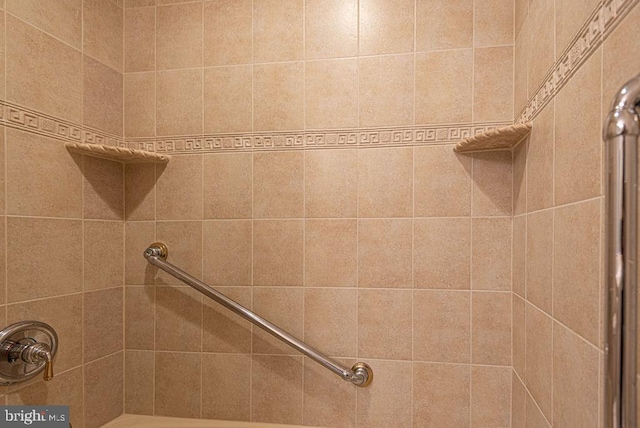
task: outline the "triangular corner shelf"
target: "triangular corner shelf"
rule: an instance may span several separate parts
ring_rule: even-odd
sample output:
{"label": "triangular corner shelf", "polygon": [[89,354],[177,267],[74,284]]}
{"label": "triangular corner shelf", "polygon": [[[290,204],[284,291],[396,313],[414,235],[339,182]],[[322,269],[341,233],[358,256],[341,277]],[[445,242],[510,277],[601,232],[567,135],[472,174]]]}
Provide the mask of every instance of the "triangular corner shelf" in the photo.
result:
{"label": "triangular corner shelf", "polygon": [[515,147],[528,136],[532,128],[532,123],[526,123],[524,124],[516,124],[504,127],[497,128],[466,138],[455,145],[454,152],[463,153],[483,151],[510,150]]}
{"label": "triangular corner shelf", "polygon": [[96,144],[76,143],[66,143],[65,146],[68,151],[75,153],[104,159],[114,161],[126,163],[147,163],[164,164],[169,162],[170,156],[147,151],[120,147]]}

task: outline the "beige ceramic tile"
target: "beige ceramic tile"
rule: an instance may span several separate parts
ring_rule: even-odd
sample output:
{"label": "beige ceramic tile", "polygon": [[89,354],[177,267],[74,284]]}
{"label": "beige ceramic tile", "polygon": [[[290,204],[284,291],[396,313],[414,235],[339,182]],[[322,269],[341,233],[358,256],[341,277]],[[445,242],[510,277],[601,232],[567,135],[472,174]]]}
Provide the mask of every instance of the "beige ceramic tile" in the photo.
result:
{"label": "beige ceramic tile", "polygon": [[[167,260],[171,263],[174,264],[198,279],[202,278],[202,223],[190,221],[170,221],[168,222],[157,222],[156,226],[157,240],[167,245],[169,252]],[[156,277],[156,285],[183,285],[185,284],[167,273],[158,270]]]}
{"label": "beige ceramic tile", "polygon": [[355,357],[357,340],[357,313],[354,309],[358,303],[356,289],[324,289],[316,288],[304,290],[304,336],[305,342],[331,356]]}
{"label": "beige ceramic tile", "polygon": [[124,64],[125,72],[155,71],[156,59],[156,9],[152,7],[144,7],[127,10],[125,11],[124,30]]}
{"label": "beige ceramic tile", "polygon": [[[600,130],[602,121],[600,104],[601,100],[601,51],[599,48],[577,72],[556,97],[555,128],[555,205],[578,201],[600,195],[601,191],[602,146]],[[580,122],[580,127],[566,125]],[[581,105],[579,113],[574,106]]]}
{"label": "beige ceramic tile", "polygon": [[155,192],[155,165],[151,164],[142,164],[133,163],[125,165],[125,185],[124,189],[125,197],[125,219],[130,221],[143,220],[155,220],[155,214],[156,203]]}
{"label": "beige ceramic tile", "polygon": [[306,0],[305,5],[305,58],[310,59],[344,57],[356,56],[358,52],[358,0]]}
{"label": "beige ceramic tile", "polygon": [[284,152],[274,152],[254,153],[253,158],[253,194],[254,208],[253,212],[254,218],[267,218],[302,217],[304,212],[304,153],[300,151],[286,151]]}
{"label": "beige ceramic tile", "polygon": [[530,4],[527,27],[529,33],[528,50],[528,90],[529,94],[533,94],[542,83],[545,76],[551,69],[555,60],[554,29],[554,0],[536,0]]}
{"label": "beige ceramic tile", "polygon": [[7,170],[6,174],[7,190],[6,204],[7,214],[44,216],[51,217],[71,217],[80,218],[82,214],[81,165],[81,157],[76,155],[70,155],[59,141],[34,134],[11,129],[6,129],[6,154]]}
{"label": "beige ceramic tile", "polygon": [[506,151],[497,152],[477,153],[473,155],[473,200],[472,211],[474,216],[503,216],[512,214],[512,173],[513,169],[512,160],[512,154]]}
{"label": "beige ceramic tile", "polygon": [[124,197],[123,193],[124,185],[124,168],[122,163],[118,162],[109,161],[102,159],[84,156],[83,161],[83,187],[84,219],[124,220]]}
{"label": "beige ceramic tile", "polygon": [[84,221],[84,291],[120,286],[124,285],[124,267],[123,263],[124,251],[124,224],[120,222]]}
{"label": "beige ceramic tile", "polygon": [[154,279],[157,269],[148,263],[142,255],[144,251],[151,243],[155,242],[155,223],[151,222],[125,222],[125,284],[130,285],[154,284]]}
{"label": "beige ceramic tile", "polygon": [[512,333],[511,328],[511,293],[477,292],[472,292],[472,318],[471,322],[472,328],[472,362],[478,364],[511,366]]}
{"label": "beige ceramic tile", "polygon": [[620,89],[622,85],[628,81],[632,76],[635,76],[640,68],[640,45],[628,42],[633,39],[640,17],[640,9],[634,8],[628,15],[607,38],[604,42],[603,53],[603,82],[603,97],[602,102],[604,111],[609,111],[615,95]]}
{"label": "beige ceramic tile", "polygon": [[598,344],[599,336],[598,332],[600,276],[600,219],[601,201],[596,199],[591,201],[556,209],[555,213],[554,236],[554,276],[553,299],[553,314],[555,318],[593,343]]}
{"label": "beige ceramic tile", "polygon": [[147,351],[133,351],[127,350],[125,353],[125,376],[124,399],[125,405],[124,412],[131,414],[138,414],[153,415],[153,405],[154,387],[153,383],[154,375],[154,363],[155,357],[153,352]]}
{"label": "beige ceramic tile", "polygon": [[156,218],[160,220],[179,220],[202,219],[202,189],[203,173],[202,169],[203,159],[201,155],[189,155],[187,156],[174,156],[166,166],[157,166],[156,171],[157,182],[156,189]]}
{"label": "beige ceramic tile", "polygon": [[526,256],[527,216],[520,216],[514,217],[513,222],[512,247],[512,291],[522,298],[525,298],[526,280],[526,266],[527,254]]}
{"label": "beige ceramic tile", "polygon": [[448,362],[469,363],[471,358],[470,293],[462,291],[439,291],[425,290],[414,292],[413,307],[413,356],[414,360],[437,362]]}
{"label": "beige ceramic tile", "polygon": [[358,66],[359,112],[359,123],[360,127],[379,126],[408,125],[413,124],[414,116],[414,106],[412,101],[414,97],[414,55],[392,55],[394,56],[370,57],[359,58]]}
{"label": "beige ceramic tile", "polygon": [[252,118],[252,66],[219,67],[204,69],[204,133],[223,133],[252,131],[253,127]]}
{"label": "beige ceramic tile", "polygon": [[125,0],[125,7],[127,8],[131,8],[149,6],[155,6],[156,4],[156,0]]}
{"label": "beige ceramic tile", "polygon": [[[77,123],[81,123],[82,111],[82,56],[80,52],[8,14],[6,20],[6,96],[7,100],[35,109],[39,111]],[[43,97],[44,92],[47,96]]]}
{"label": "beige ceramic tile", "polygon": [[525,377],[528,390],[547,419],[551,420],[552,416],[552,371],[553,363],[552,346],[553,342],[552,333],[552,326],[553,322],[551,318],[530,304],[526,304],[526,372]]}
{"label": "beige ceramic tile", "polygon": [[416,288],[449,289],[470,289],[471,225],[470,218],[427,218],[414,220],[413,255],[414,282]]}
{"label": "beige ceramic tile", "polygon": [[305,151],[305,217],[357,217],[357,164],[358,152],[354,150],[319,150],[317,151]]}
{"label": "beige ceramic tile", "polygon": [[527,184],[527,209],[530,211],[535,211],[553,206],[553,194],[554,130],[554,105],[552,101],[535,119],[528,146],[527,159],[527,176],[526,180]]}
{"label": "beige ceramic tile", "polygon": [[511,396],[511,367],[496,367],[472,366],[471,371],[471,427],[483,428],[488,427],[496,428],[500,427],[511,428],[510,400]]}
{"label": "beige ceramic tile", "polygon": [[254,61],[258,63],[281,61],[303,60],[304,50],[304,0],[253,0],[253,43]]}
{"label": "beige ceramic tile", "polygon": [[470,410],[470,390],[471,384],[470,367],[466,365],[418,363],[413,363],[413,416],[414,426],[453,426],[462,427],[469,426]]}
{"label": "beige ceramic tile", "polygon": [[[530,0],[515,0],[514,4],[515,14],[514,12],[515,18],[515,36],[520,36],[522,28],[525,23],[528,13]],[[525,33],[527,37],[529,35]]]}
{"label": "beige ceramic tile", "polygon": [[202,132],[203,126],[202,120],[203,116],[202,102],[203,90],[202,70],[192,69],[157,73],[156,78],[156,134],[161,136],[171,135],[197,134]]}
{"label": "beige ceramic tile", "polygon": [[[2,99],[6,99],[6,24],[5,19],[0,19],[0,96]],[[2,15],[4,18],[4,13]]]}
{"label": "beige ceramic tile", "polygon": [[357,127],[358,119],[357,58],[335,60],[309,61],[305,63],[305,125],[307,129],[321,129],[347,127],[352,128]]}
{"label": "beige ceramic tile", "polygon": [[529,148],[529,139],[527,138],[518,145],[514,150],[512,156],[513,180],[512,209],[514,215],[520,215],[527,212],[527,155]]}
{"label": "beige ceramic tile", "polygon": [[527,392],[526,397],[526,405],[525,422],[527,428],[550,428],[551,426],[544,416],[542,412],[533,398]]}
{"label": "beige ceramic tile", "polygon": [[[253,291],[253,308],[255,313],[277,325],[294,336],[299,338],[303,337],[304,325],[303,321],[304,307],[304,292],[302,288],[296,287],[278,288],[262,287]],[[254,327],[254,332],[252,348],[253,353],[266,354],[285,354],[298,355],[296,351],[260,329]]]}
{"label": "beige ceramic tile", "polygon": [[529,44],[528,31],[527,27],[529,23],[525,23],[524,29],[520,32],[515,41],[514,64],[514,118],[517,118],[519,114],[524,108],[528,100],[529,95],[528,90],[528,48]]}
{"label": "beige ceramic tile", "polygon": [[303,250],[304,236],[304,224],[302,220],[268,220],[263,221],[254,221],[253,228],[253,286],[303,286],[303,264],[304,254]]}
{"label": "beige ceramic tile", "polygon": [[573,0],[555,0],[555,18],[556,22],[555,29],[555,44],[556,52],[558,56],[568,47],[570,42],[576,35],[582,26],[592,13],[596,7],[601,5],[598,0],[586,0],[581,1]]}
{"label": "beige ceramic tile", "polygon": [[472,47],[473,43],[473,0],[464,0],[453,2],[445,0],[417,0],[416,5],[416,47],[417,51],[425,51]]}
{"label": "beige ceramic tile", "polygon": [[[206,298],[204,300],[203,323],[203,352],[230,353],[250,353],[252,337],[251,330],[251,324],[233,313],[228,309],[213,300]],[[246,287],[216,287],[216,290],[248,309],[252,309],[252,294],[250,289]]]}
{"label": "beige ceramic tile", "polygon": [[369,358],[378,358],[398,360],[411,360],[412,354],[411,349],[412,295],[410,290],[358,290],[358,356]]}
{"label": "beige ceramic tile", "polygon": [[32,319],[47,323],[53,327],[57,333],[61,345],[56,355],[54,370],[59,373],[82,364],[83,337],[82,308],[82,294],[76,294],[71,296],[51,298],[7,306],[6,315],[7,324],[12,324],[16,322],[28,319]]}
{"label": "beige ceramic tile", "polygon": [[527,393],[523,384],[516,374],[512,371],[512,380],[511,391],[512,395],[511,400],[511,420],[512,428],[525,428],[525,403]]}
{"label": "beige ceramic tile", "polygon": [[511,260],[512,218],[477,218],[472,220],[472,243],[473,247],[472,260],[472,289],[509,291],[511,287]]}
{"label": "beige ceramic tile", "polygon": [[[356,405],[356,388],[351,385],[308,358],[304,359],[304,374],[303,421],[305,425],[316,426],[332,426],[355,427],[355,414],[354,410]],[[341,361],[345,366],[350,367],[355,361]]]}
{"label": "beige ceramic tile", "polygon": [[412,288],[412,221],[408,219],[371,219],[369,220],[359,220],[358,227],[358,286],[363,287],[398,288]]}
{"label": "beige ceramic tile", "polygon": [[510,0],[483,0],[474,3],[474,47],[503,45],[514,44],[513,28],[514,24],[514,1]]}
{"label": "beige ceramic tile", "polygon": [[252,357],[251,382],[251,421],[287,424],[301,424],[303,417],[302,409],[303,395],[303,360],[301,356],[268,356],[256,355]]}
{"label": "beige ceramic tile", "polygon": [[208,284],[212,286],[251,286],[252,248],[252,222],[248,220],[237,220],[231,221],[225,220],[223,221],[203,221],[203,254],[207,255],[207,259],[204,265],[203,279]]}
{"label": "beige ceramic tile", "polygon": [[63,1],[59,0],[50,1],[34,0],[7,0],[6,5],[7,11],[40,29],[62,40],[77,49],[81,49],[82,25],[82,0]]}
{"label": "beige ceramic tile", "polygon": [[[6,247],[7,249],[6,240],[6,222],[0,225],[0,271],[5,272],[4,277],[0,277],[0,304],[5,304],[6,302],[7,289],[6,285]],[[0,321],[3,319],[0,313]]]}
{"label": "beige ceramic tile", "polygon": [[231,153],[229,154],[210,154],[204,155],[203,164],[204,181],[203,198],[203,214],[205,219],[221,218],[225,219],[234,218],[251,218],[252,214],[252,153]]}
{"label": "beige ceramic tile", "polygon": [[358,217],[412,217],[413,148],[386,148],[378,149],[363,150],[358,153]]}
{"label": "beige ceramic tile", "polygon": [[420,53],[416,55],[416,91],[415,95],[416,123],[423,124],[470,122],[472,114],[473,49],[459,49],[434,52]]}
{"label": "beige ceramic tile", "polygon": [[553,382],[554,388],[553,401],[554,426],[565,426],[596,427],[598,419],[598,350],[590,345],[562,326],[554,322],[553,331],[554,338],[553,361]]}
{"label": "beige ceramic tile", "polygon": [[124,101],[124,127],[125,137],[151,137],[155,136],[156,126],[155,120],[156,86],[155,73],[141,73],[125,74],[124,80],[125,84]]}
{"label": "beige ceramic tile", "polygon": [[312,287],[357,287],[357,220],[306,220],[305,225],[305,286]]}
{"label": "beige ceramic tile", "polygon": [[123,349],[123,287],[84,293],[83,300],[84,361],[88,362]]}
{"label": "beige ceramic tile", "polygon": [[157,287],[156,294],[156,309],[155,342],[157,350],[172,351],[189,351],[196,352],[201,351],[202,343],[202,295],[198,292],[189,288],[179,287]]}
{"label": "beige ceramic tile", "polygon": [[203,8],[202,3],[193,3],[169,5],[156,8],[156,38],[157,55],[156,66],[158,70],[199,67],[203,66]]}
{"label": "beige ceramic tile", "polygon": [[[155,356],[155,384],[154,409],[156,415],[197,418],[201,417],[201,355],[192,353],[171,353],[157,352]],[[180,390],[180,395],[174,392]],[[180,371],[175,369],[181,367]]]}
{"label": "beige ceramic tile", "polygon": [[359,55],[373,55],[412,52],[414,45],[414,1],[410,0],[359,0]]}
{"label": "beige ceramic tile", "polygon": [[514,92],[513,65],[514,50],[512,45],[497,47],[479,48],[474,50],[473,117],[473,121],[509,121],[513,119],[513,96]]}
{"label": "beige ceramic tile", "polygon": [[[46,382],[40,381],[14,392],[9,393],[6,397],[6,405],[27,405],[31,406],[40,405],[61,404],[69,406],[70,425],[77,426],[82,426],[84,409],[83,404],[83,381],[82,368],[78,368],[61,374],[56,374],[55,381],[51,382]],[[4,405],[4,398],[2,402]]]}
{"label": "beige ceramic tile", "polygon": [[83,67],[84,74],[83,85],[83,125],[118,136],[123,136],[123,78],[122,74],[85,55]]}
{"label": "beige ceramic tile", "polygon": [[125,349],[153,350],[155,346],[155,338],[154,334],[155,322],[155,289],[151,287],[125,287]]}
{"label": "beige ceramic tile", "polygon": [[301,130],[304,126],[304,62],[290,62],[288,63],[263,64],[255,65],[253,77],[254,85],[254,130],[259,131],[294,130]]}
{"label": "beige ceramic tile", "polygon": [[376,378],[370,387],[357,391],[357,426],[361,428],[381,428],[393,426],[409,426],[412,417],[410,404],[412,399],[410,387],[412,376],[412,366],[410,362],[388,361],[368,361],[374,371]]}
{"label": "beige ceramic tile", "polygon": [[121,72],[123,69],[123,26],[124,16],[123,9],[111,2],[102,0],[83,0],[83,53],[96,59],[116,70]]}
{"label": "beige ceramic tile", "polygon": [[525,307],[525,301],[516,295],[513,295],[512,302],[512,345],[513,363],[514,371],[518,374],[521,379],[525,379],[525,367],[526,337],[525,324],[526,320]]}
{"label": "beige ceramic tile", "polygon": [[204,65],[209,66],[252,63],[252,46],[252,0],[215,0],[204,2]]}
{"label": "beige ceramic tile", "polygon": [[526,266],[526,296],[529,301],[548,314],[552,313],[553,250],[553,211],[549,210],[545,210],[537,213],[527,215]]}
{"label": "beige ceramic tile", "polygon": [[251,355],[225,355],[203,354],[202,359],[202,371],[207,374],[206,380],[202,385],[202,417],[208,419],[250,421],[251,371],[247,368],[251,367]]}
{"label": "beige ceramic tile", "polygon": [[[453,152],[451,146],[434,146],[432,147],[415,147],[414,152],[414,184],[415,216],[428,217],[441,216],[445,217],[452,216],[470,216],[471,208],[471,157],[457,154]],[[455,192],[450,191],[455,188]]]}
{"label": "beige ceramic tile", "polygon": [[85,365],[84,368],[84,414],[85,426],[88,428],[96,428],[115,418],[123,413],[124,396],[123,379],[124,364],[122,351],[110,356]]}
{"label": "beige ceramic tile", "polygon": [[[16,302],[77,292],[82,291],[82,222],[78,220],[59,220],[39,218],[8,217],[7,222],[7,302]],[[34,269],[33,254],[55,254],[55,257],[40,257],[38,263],[38,268]]]}

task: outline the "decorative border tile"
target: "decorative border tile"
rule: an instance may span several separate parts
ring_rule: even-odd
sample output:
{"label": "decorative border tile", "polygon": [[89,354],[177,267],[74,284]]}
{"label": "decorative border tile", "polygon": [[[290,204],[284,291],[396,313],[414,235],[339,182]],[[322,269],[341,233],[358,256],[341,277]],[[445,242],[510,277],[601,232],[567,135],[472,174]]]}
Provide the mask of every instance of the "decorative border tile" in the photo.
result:
{"label": "decorative border tile", "polygon": [[123,138],[77,124],[36,111],[23,106],[16,105],[6,101],[0,100],[0,124],[9,127],[25,131],[68,142],[98,144],[121,147],[126,147]]}
{"label": "decorative border tile", "polygon": [[524,123],[529,122],[539,114],[542,110],[555,96],[597,48],[601,46],[605,39],[640,0],[604,0],[594,11],[590,17],[583,25],[569,46],[555,63],[552,69],[536,92],[529,100],[525,107],[518,116],[516,123]]}
{"label": "decorative border tile", "polygon": [[311,149],[329,149],[408,146],[436,144],[454,144],[465,138],[500,127],[510,125],[512,122],[491,122],[487,123],[465,123],[459,124],[412,126],[397,128],[375,128],[321,131],[270,133],[252,133],[228,135],[178,136],[177,137],[134,139],[127,141],[127,148],[175,154],[282,150]]}

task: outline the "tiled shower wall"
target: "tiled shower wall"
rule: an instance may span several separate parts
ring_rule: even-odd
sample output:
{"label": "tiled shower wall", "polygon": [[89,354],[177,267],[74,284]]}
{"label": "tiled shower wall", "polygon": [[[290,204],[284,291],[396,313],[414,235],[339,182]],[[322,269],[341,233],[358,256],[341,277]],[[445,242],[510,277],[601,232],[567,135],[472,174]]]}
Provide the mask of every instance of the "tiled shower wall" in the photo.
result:
{"label": "tiled shower wall", "polygon": [[[131,147],[148,147],[174,155],[167,166],[138,165],[126,167],[125,344],[126,353],[125,412],[132,413],[277,422],[327,426],[509,426],[511,381],[511,280],[512,184],[511,153],[455,156],[452,144],[475,129],[513,121],[513,5],[511,1],[334,1],[292,0],[190,1],[128,1],[125,8],[125,135]],[[372,364],[376,378],[368,390],[353,387],[164,274],[153,271],[141,256],[144,248],[156,239],[168,243],[170,261],[347,365],[359,360]]]}
{"label": "tiled shower wall", "polygon": [[637,36],[640,14],[636,1],[581,1],[516,0],[515,96],[516,117],[534,122],[530,139],[514,153],[513,296],[513,380],[512,427],[597,427],[601,419],[603,350],[603,310],[604,303],[603,184],[603,150],[601,127],[614,95],[621,85],[640,71],[640,47]]}
{"label": "tiled shower wall", "polygon": [[124,217],[123,168],[120,164],[69,154],[64,147],[64,141],[121,141],[123,136],[123,4],[107,0],[69,0],[65,1],[3,0],[0,4],[0,178],[0,270],[0,324],[4,326],[22,320],[37,320],[49,323],[58,333],[60,346],[56,359],[54,380],[45,383],[38,377],[29,382],[0,388],[0,404],[69,404],[73,427],[98,427],[123,412],[123,277]]}

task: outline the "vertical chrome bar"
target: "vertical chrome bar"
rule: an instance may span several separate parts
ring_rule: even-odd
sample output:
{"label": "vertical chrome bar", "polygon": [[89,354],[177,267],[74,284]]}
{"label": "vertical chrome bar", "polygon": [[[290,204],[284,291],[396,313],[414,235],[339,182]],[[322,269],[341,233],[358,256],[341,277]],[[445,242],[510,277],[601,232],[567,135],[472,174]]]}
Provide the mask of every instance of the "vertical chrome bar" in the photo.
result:
{"label": "vertical chrome bar", "polygon": [[637,368],[636,364],[637,318],[637,242],[638,144],[640,126],[637,109],[640,104],[640,75],[632,79],[619,91],[604,126],[604,134],[606,158],[606,280],[607,288],[605,357],[606,361],[605,396],[605,428],[637,428],[636,414],[637,404],[636,390]]}

